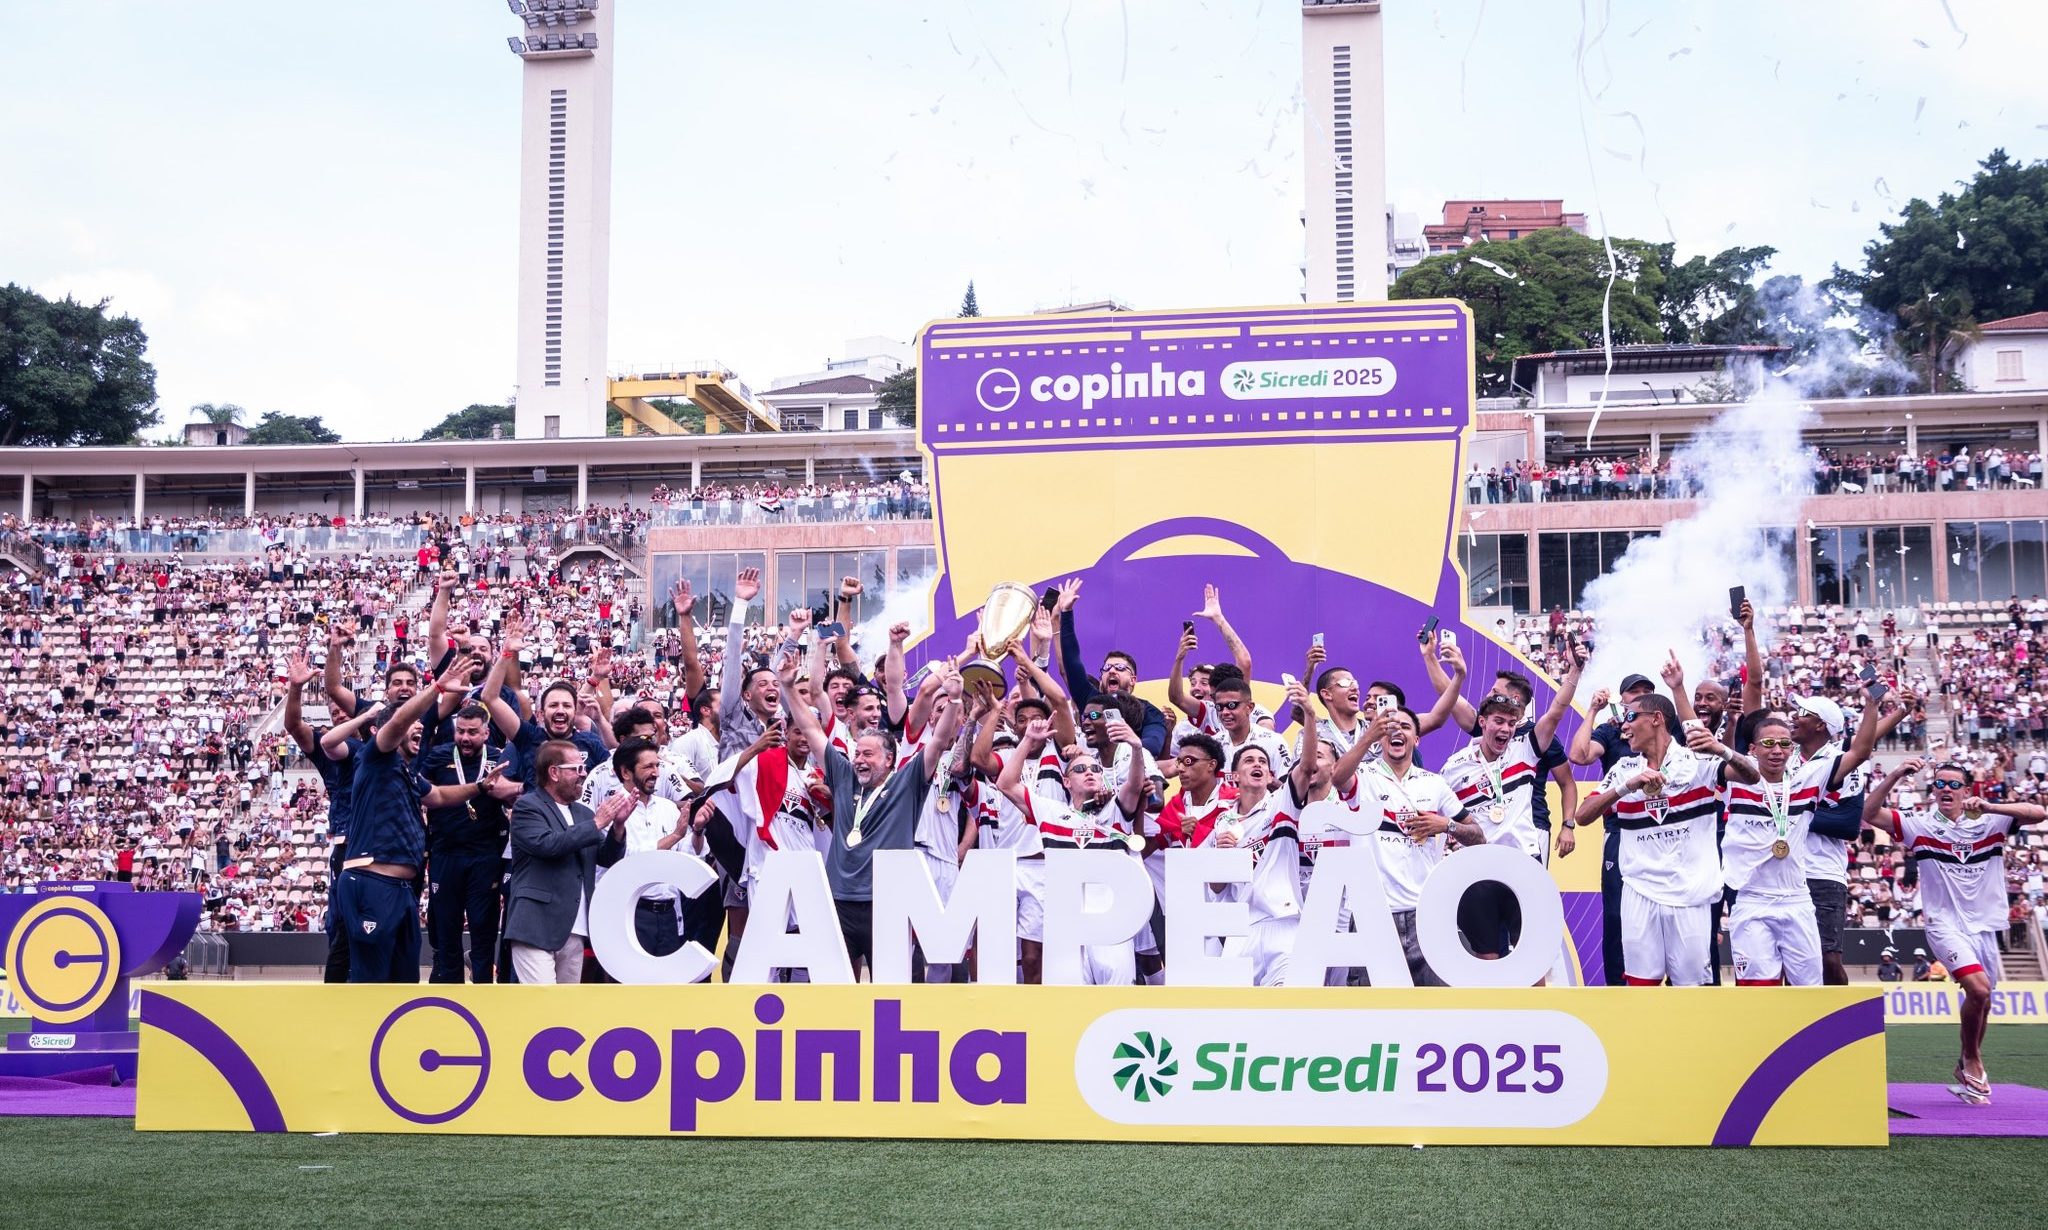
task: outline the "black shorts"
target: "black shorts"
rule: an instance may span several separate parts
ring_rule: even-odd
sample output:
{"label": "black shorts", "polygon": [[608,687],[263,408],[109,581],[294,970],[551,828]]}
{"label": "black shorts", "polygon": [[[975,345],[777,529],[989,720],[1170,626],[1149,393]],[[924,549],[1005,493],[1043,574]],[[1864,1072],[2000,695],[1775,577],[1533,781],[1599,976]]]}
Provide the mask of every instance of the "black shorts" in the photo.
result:
{"label": "black shorts", "polygon": [[1507,886],[1496,881],[1482,881],[1467,889],[1458,905],[1458,924],[1467,944],[1475,954],[1505,955],[1519,938],[1522,919],[1518,900]]}
{"label": "black shorts", "polygon": [[1822,954],[1842,953],[1841,934],[1846,918],[1847,888],[1845,884],[1827,880],[1807,879],[1807,885],[1814,903]]}
{"label": "black shorts", "polygon": [[872,902],[834,899],[848,954],[857,978],[862,961],[872,966],[873,953],[872,938]]}

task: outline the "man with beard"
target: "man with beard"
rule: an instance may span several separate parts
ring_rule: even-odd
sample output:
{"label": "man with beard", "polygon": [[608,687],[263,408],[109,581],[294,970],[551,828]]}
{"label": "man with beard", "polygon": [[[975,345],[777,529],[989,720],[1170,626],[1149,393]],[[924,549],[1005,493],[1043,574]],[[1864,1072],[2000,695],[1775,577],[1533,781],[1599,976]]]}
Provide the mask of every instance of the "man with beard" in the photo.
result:
{"label": "man with beard", "polygon": [[[417,982],[419,978],[418,878],[425,855],[426,835],[420,806],[437,807],[472,800],[489,789],[498,773],[485,773],[467,786],[433,786],[415,771],[421,718],[443,689],[460,690],[465,684],[455,681],[420,690],[392,713],[376,705],[323,735],[321,746],[331,757],[340,752],[356,761],[351,793],[350,844],[337,891],[338,923],[350,940],[350,982]],[[456,661],[450,681],[467,680],[478,662],[465,657]]]}
{"label": "man with beard", "polygon": [[1072,613],[1082,586],[1081,578],[1072,578],[1058,585],[1056,611],[1059,627],[1061,677],[1077,708],[1083,708],[1100,693],[1129,696],[1140,708],[1139,736],[1144,749],[1156,758],[1166,754],[1169,731],[1163,713],[1148,701],[1136,696],[1137,672],[1135,659],[1123,650],[1110,650],[1104,658],[1099,682],[1087,674],[1081,655],[1078,633]]}
{"label": "man with beard", "polygon": [[491,783],[476,796],[427,810],[428,930],[434,953],[430,982],[460,984],[463,980],[462,948],[465,919],[468,927],[470,976],[478,985],[494,982],[508,807],[521,793],[517,776],[508,776],[501,748],[495,758],[487,741],[491,726],[486,708],[472,701],[455,713],[452,740],[429,749],[420,760],[420,774],[435,786],[465,787],[488,777]]}
{"label": "man with beard", "polygon": [[[592,793],[586,785],[581,801],[595,812],[618,794],[631,799],[631,810],[607,831],[608,850],[599,856],[599,865],[608,865],[632,854],[671,849],[683,842],[689,852],[704,855],[701,835],[695,833],[677,801],[663,795],[664,771],[658,744],[640,734],[626,734],[607,765],[614,786],[592,804]],[[665,956],[679,950],[690,936],[682,914],[682,895],[670,886],[645,889],[635,907],[635,932],[640,945],[651,956]],[[618,716],[621,720],[633,714],[630,710]]]}
{"label": "man with beard", "polygon": [[832,747],[811,707],[796,702],[785,706],[792,724],[811,749],[823,749],[824,780],[832,798],[833,830],[824,862],[849,956],[856,969],[872,962],[872,861],[876,849],[913,849],[919,819],[942,753],[953,744],[962,720],[958,675],[953,675],[935,706],[934,731],[921,753],[898,764],[896,739],[883,728],[858,735],[850,758]]}

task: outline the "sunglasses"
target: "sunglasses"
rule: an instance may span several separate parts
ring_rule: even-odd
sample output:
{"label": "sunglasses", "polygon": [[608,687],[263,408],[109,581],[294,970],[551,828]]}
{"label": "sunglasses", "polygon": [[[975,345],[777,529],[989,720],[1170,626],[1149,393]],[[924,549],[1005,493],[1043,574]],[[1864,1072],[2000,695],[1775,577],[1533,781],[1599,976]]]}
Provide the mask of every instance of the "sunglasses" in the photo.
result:
{"label": "sunglasses", "polygon": [[1932,782],[1932,787],[1937,790],[1959,790],[1967,788],[1968,782],[1950,779],[1937,779]]}
{"label": "sunglasses", "polygon": [[1794,746],[1793,740],[1779,737],[1758,739],[1753,742],[1755,747],[1767,749],[1788,749]]}
{"label": "sunglasses", "polygon": [[1218,711],[1235,711],[1243,707],[1246,702],[1242,700],[1218,700],[1213,702]]}
{"label": "sunglasses", "polygon": [[1105,719],[1105,711],[1098,709],[1089,709],[1082,714],[1085,721],[1101,721]]}
{"label": "sunglasses", "polygon": [[1176,757],[1177,762],[1183,765],[1197,766],[1205,764],[1214,765],[1218,763],[1212,758],[1194,754],[1183,754]]}
{"label": "sunglasses", "polygon": [[1638,711],[1624,711],[1621,717],[1620,721],[1622,725],[1626,725],[1644,716],[1642,712]]}
{"label": "sunglasses", "polygon": [[1067,771],[1071,773],[1100,773],[1104,770],[1099,763],[1083,761],[1070,764]]}

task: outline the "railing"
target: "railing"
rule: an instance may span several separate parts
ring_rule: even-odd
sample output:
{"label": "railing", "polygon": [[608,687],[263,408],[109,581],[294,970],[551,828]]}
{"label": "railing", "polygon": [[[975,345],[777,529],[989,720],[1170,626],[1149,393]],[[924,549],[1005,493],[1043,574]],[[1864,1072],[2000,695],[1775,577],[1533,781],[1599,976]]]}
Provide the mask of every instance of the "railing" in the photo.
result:
{"label": "railing", "polygon": [[852,522],[895,520],[931,520],[932,513],[929,496],[838,495],[809,497],[785,497],[771,505],[749,498],[681,501],[654,507],[649,525],[656,527],[675,527]]}
{"label": "railing", "polygon": [[136,529],[60,532],[44,531],[35,536],[37,541],[66,550],[107,551],[129,554],[257,555],[274,546],[323,554],[416,550],[427,541],[426,531],[417,526],[354,525],[339,529],[328,526],[289,526],[261,530],[253,528],[168,527],[161,531]]}

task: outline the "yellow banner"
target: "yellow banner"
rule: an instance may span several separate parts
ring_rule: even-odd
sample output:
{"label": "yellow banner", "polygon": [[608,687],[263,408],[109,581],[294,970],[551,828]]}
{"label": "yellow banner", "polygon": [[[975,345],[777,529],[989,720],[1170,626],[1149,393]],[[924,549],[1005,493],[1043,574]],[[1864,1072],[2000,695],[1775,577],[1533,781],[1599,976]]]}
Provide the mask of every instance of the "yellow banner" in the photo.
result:
{"label": "yellow banner", "polygon": [[173,984],[143,992],[139,1130],[418,1132],[539,1135],[671,1135],[1460,1144],[1881,1145],[1887,1141],[1882,1016],[1876,988],[1415,990],[737,985],[540,987],[256,986]]}
{"label": "yellow banner", "polygon": [[[1958,1023],[1963,994],[1959,985],[1945,982],[1882,984],[1886,1024]],[[2048,982],[2014,982],[2001,984],[1992,991],[1990,1019],[1997,1024],[2023,1023],[2048,1024]]]}

